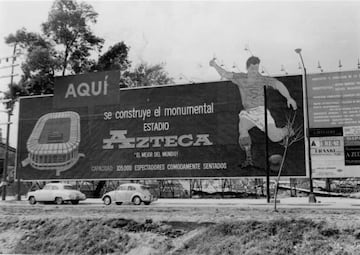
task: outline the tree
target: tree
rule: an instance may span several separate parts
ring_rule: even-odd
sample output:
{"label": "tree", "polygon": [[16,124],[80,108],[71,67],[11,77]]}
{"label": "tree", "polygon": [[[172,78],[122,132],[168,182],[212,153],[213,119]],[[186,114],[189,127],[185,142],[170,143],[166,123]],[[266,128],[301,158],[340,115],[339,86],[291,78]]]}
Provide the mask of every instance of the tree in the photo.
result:
{"label": "tree", "polygon": [[150,86],[159,85],[164,85],[173,83],[173,80],[164,69],[164,65],[160,64],[150,65],[144,62],[143,62],[136,67],[134,71],[130,72],[128,75],[130,82],[129,86],[132,87]]}
{"label": "tree", "polygon": [[160,64],[151,65],[144,62],[139,64],[134,70],[130,70],[131,64],[128,58],[129,47],[123,42],[120,42],[109,48],[109,50],[99,57],[98,62],[91,67],[90,71],[98,71],[121,70],[122,74],[120,81],[120,87],[136,87],[156,85],[165,85],[173,82],[173,79],[169,77],[167,73],[164,69],[164,65]]}
{"label": "tree", "polygon": [[4,39],[7,44],[14,44],[19,47],[21,51],[25,54],[26,60],[20,65],[23,72],[21,79],[17,85],[12,85],[14,86],[18,96],[26,95],[43,94],[53,93],[54,77],[55,73],[61,69],[59,57],[52,44],[45,39],[39,34],[31,32],[27,32],[25,28],[21,28],[15,34],[11,34]]}
{"label": "tree", "polygon": [[94,36],[89,27],[89,23],[96,23],[97,14],[90,5],[83,3],[78,4],[75,0],[56,0],[53,5],[49,13],[48,20],[42,26],[44,35],[28,32],[23,28],[5,38],[6,44],[17,44],[25,53],[25,60],[21,66],[23,73],[18,86],[22,95],[26,94],[33,95],[53,93],[54,87],[54,76],[60,72],[64,76],[67,69],[76,74],[88,71],[96,61],[89,58],[92,50],[101,50],[104,39]]}
{"label": "tree", "polygon": [[17,30],[15,34],[10,34],[9,36],[5,37],[5,42],[8,44],[12,44],[16,43],[20,48],[28,48],[31,46],[35,47],[38,46],[48,47],[48,42],[39,35],[39,34],[31,32],[26,32],[28,31],[24,28],[20,28],[22,29]]}
{"label": "tree", "polygon": [[100,53],[103,46],[104,40],[94,35],[91,31],[89,25],[95,23],[98,15],[93,9],[92,6],[85,3],[78,3],[74,0],[55,0],[55,1],[49,13],[48,20],[42,24],[43,34],[29,32],[23,28],[5,38],[7,44],[17,44],[25,54],[25,60],[21,66],[23,73],[21,79],[17,85],[17,96],[29,95],[52,94],[54,90],[54,77],[59,74],[64,76],[67,71],[76,74],[87,72],[117,70],[121,70],[122,74],[119,87],[127,87],[170,84],[172,80],[164,70],[163,65],[149,65],[145,63],[141,64],[132,71],[130,70],[131,64],[128,58],[129,48],[124,42],[116,43],[96,60],[90,58],[92,51],[96,50]]}
{"label": "tree", "polygon": [[101,50],[104,40],[94,35],[90,29],[89,23],[96,23],[98,14],[94,10],[92,6],[83,2],[79,3],[73,0],[55,0],[55,1],[50,11],[47,22],[42,24],[43,31],[48,38],[53,40],[57,44],[63,46],[62,59],[62,75],[64,76],[69,66],[74,73],[80,73],[87,69],[92,63],[89,59],[90,54],[93,49]]}
{"label": "tree", "polygon": [[124,71],[129,69],[130,65],[130,60],[129,62],[128,57],[129,47],[123,42],[119,42],[109,48],[109,50],[99,57],[97,63],[92,66],[90,70],[93,71],[102,71],[117,70]]}

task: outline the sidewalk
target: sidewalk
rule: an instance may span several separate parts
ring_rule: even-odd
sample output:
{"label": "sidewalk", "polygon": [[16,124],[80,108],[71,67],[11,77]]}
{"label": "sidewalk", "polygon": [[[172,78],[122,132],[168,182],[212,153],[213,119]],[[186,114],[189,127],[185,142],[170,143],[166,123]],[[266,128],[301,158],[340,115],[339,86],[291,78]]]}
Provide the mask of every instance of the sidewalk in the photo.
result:
{"label": "sidewalk", "polygon": [[[278,198],[279,204],[278,202],[279,207],[315,207],[338,208],[343,208],[360,209],[360,199],[343,198],[333,197],[316,197],[317,203],[309,203],[308,197],[289,197],[285,198]],[[199,206],[213,205],[224,206],[237,206],[241,207],[245,206],[249,207],[264,206],[273,206],[273,203],[267,203],[267,198],[262,198],[260,199],[159,199],[159,202],[169,205],[186,204],[188,205],[193,204]]]}
{"label": "sidewalk", "polygon": [[[192,207],[190,206],[199,207],[266,207],[273,206],[273,203],[268,204],[266,198],[261,198],[259,199],[159,199],[152,204],[153,206],[166,207]],[[360,199],[345,198],[339,197],[316,197],[317,203],[309,203],[308,197],[288,197],[284,198],[279,198],[278,208],[284,207],[288,208],[305,207],[320,208],[324,207],[329,208],[337,208],[360,209]],[[21,201],[18,201],[16,196],[8,196],[5,201],[0,200],[0,205],[27,205],[28,202],[25,196],[21,196]],[[104,202],[99,198],[89,198],[79,204],[84,206],[89,205],[97,205],[102,206]]]}

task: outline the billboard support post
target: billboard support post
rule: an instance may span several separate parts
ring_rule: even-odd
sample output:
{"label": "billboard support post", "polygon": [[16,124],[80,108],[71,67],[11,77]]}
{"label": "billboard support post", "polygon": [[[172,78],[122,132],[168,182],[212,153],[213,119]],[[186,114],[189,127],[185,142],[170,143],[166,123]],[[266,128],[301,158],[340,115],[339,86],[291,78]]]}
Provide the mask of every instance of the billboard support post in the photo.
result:
{"label": "billboard support post", "polygon": [[9,150],[9,142],[11,118],[11,111],[12,110],[8,109],[8,115],[7,130],[6,141],[5,156],[3,172],[2,180],[3,178],[2,195],[2,200],[6,200],[6,195],[7,177],[8,166]]}
{"label": "billboard support post", "polygon": [[17,201],[21,201],[21,181],[19,177],[17,179]]}
{"label": "billboard support post", "polygon": [[267,188],[266,192],[267,196],[267,203],[270,203],[270,174],[268,161],[269,161],[268,145],[269,147],[268,138],[268,129],[267,110],[267,93],[266,86],[264,86],[264,97],[265,115],[265,137],[266,145],[265,149],[266,165],[265,163],[266,169],[266,182]]}
{"label": "billboard support post", "polygon": [[309,191],[310,189],[309,196],[309,203],[316,203],[316,199],[313,190],[312,169],[311,159],[310,144],[309,122],[309,113],[308,96],[307,77],[306,70],[300,48],[295,49],[295,51],[299,56],[301,61],[303,72],[303,78],[304,94],[306,110],[306,137],[308,146],[307,151],[308,158],[309,178]]}

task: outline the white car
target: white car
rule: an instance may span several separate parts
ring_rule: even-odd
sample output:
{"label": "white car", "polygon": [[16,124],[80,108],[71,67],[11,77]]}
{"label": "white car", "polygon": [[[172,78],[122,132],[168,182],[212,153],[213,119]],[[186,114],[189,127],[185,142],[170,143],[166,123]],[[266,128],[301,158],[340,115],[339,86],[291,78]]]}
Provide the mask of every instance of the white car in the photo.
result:
{"label": "white car", "polygon": [[139,204],[143,203],[148,206],[151,202],[158,200],[155,196],[150,193],[150,188],[141,184],[133,183],[127,183],[129,184],[125,184],[119,185],[118,189],[105,193],[102,197],[102,199],[105,205],[109,205],[113,202],[114,202],[119,205],[123,203],[132,203],[136,205],[141,205]]}
{"label": "white car", "polygon": [[80,200],[85,200],[86,198],[85,194],[73,188],[73,186],[69,184],[61,183],[48,183],[42,188],[44,189],[28,192],[27,197],[30,204],[34,204],[37,202],[54,202],[57,204],[61,204],[64,202],[70,202],[73,204],[78,204]]}
{"label": "white car", "polygon": [[357,193],[352,193],[348,196],[351,198],[353,198],[360,199],[360,192],[355,192]]}

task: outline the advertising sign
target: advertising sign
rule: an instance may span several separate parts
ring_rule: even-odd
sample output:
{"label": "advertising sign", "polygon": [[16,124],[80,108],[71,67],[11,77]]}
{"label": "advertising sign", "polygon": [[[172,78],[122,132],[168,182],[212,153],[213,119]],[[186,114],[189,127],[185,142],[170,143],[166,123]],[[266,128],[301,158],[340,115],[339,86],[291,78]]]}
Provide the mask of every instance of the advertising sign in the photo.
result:
{"label": "advertising sign", "polygon": [[[308,76],[309,114],[311,149],[311,153],[313,173],[313,177],[327,177],[331,178],[342,177],[360,177],[360,171],[358,166],[360,165],[360,75],[360,71],[353,71],[313,74]],[[314,146],[318,141],[324,141],[320,147]],[[325,146],[326,141],[328,141],[332,146]],[[329,153],[318,153],[319,151],[327,152]]]}
{"label": "advertising sign", "polygon": [[342,136],[335,136],[331,137],[310,137],[310,144],[312,164],[312,168],[316,170],[315,172],[317,175],[330,176],[337,175],[341,174],[344,170],[344,140]]}
{"label": "advertising sign", "polygon": [[360,126],[349,126],[343,128],[344,130],[344,141],[345,161],[345,165],[360,165]]}
{"label": "advertising sign", "polygon": [[118,102],[119,91],[120,71],[107,71],[103,72],[98,72],[60,77],[55,77],[54,106],[58,108],[63,106],[70,105],[73,107],[77,107],[100,104],[113,104]]}
{"label": "advertising sign", "polygon": [[324,128],[360,125],[360,71],[356,71],[347,71],[328,73],[321,73],[308,75],[309,114],[310,128]]}
{"label": "advertising sign", "polygon": [[[78,179],[116,179],[125,178],[129,179],[142,178],[219,178],[257,176],[266,176],[265,133],[256,127],[251,128],[253,163],[244,167],[245,153],[239,145],[239,114],[243,108],[239,91],[235,84],[229,81],[196,84],[150,87],[118,90],[108,102],[102,94],[96,95],[78,94],[69,101],[62,102],[61,97],[65,97],[71,83],[77,92],[75,84],[91,83],[92,76],[89,82],[76,76],[76,83],[70,79],[59,81],[63,92],[53,96],[21,98],[20,105],[17,175],[23,180]],[[299,106],[296,114],[286,106],[286,100],[276,91],[270,88],[268,93],[269,109],[278,127],[284,127],[286,123],[286,116],[293,114],[296,118],[294,124],[301,127],[303,123],[301,76],[280,77]],[[289,148],[285,162],[284,176],[305,176],[304,155],[304,141],[300,140]],[[269,155],[282,155],[285,147],[279,142],[269,142]],[[278,174],[275,168],[270,174]],[[101,97],[100,101],[93,98],[97,96]]]}

